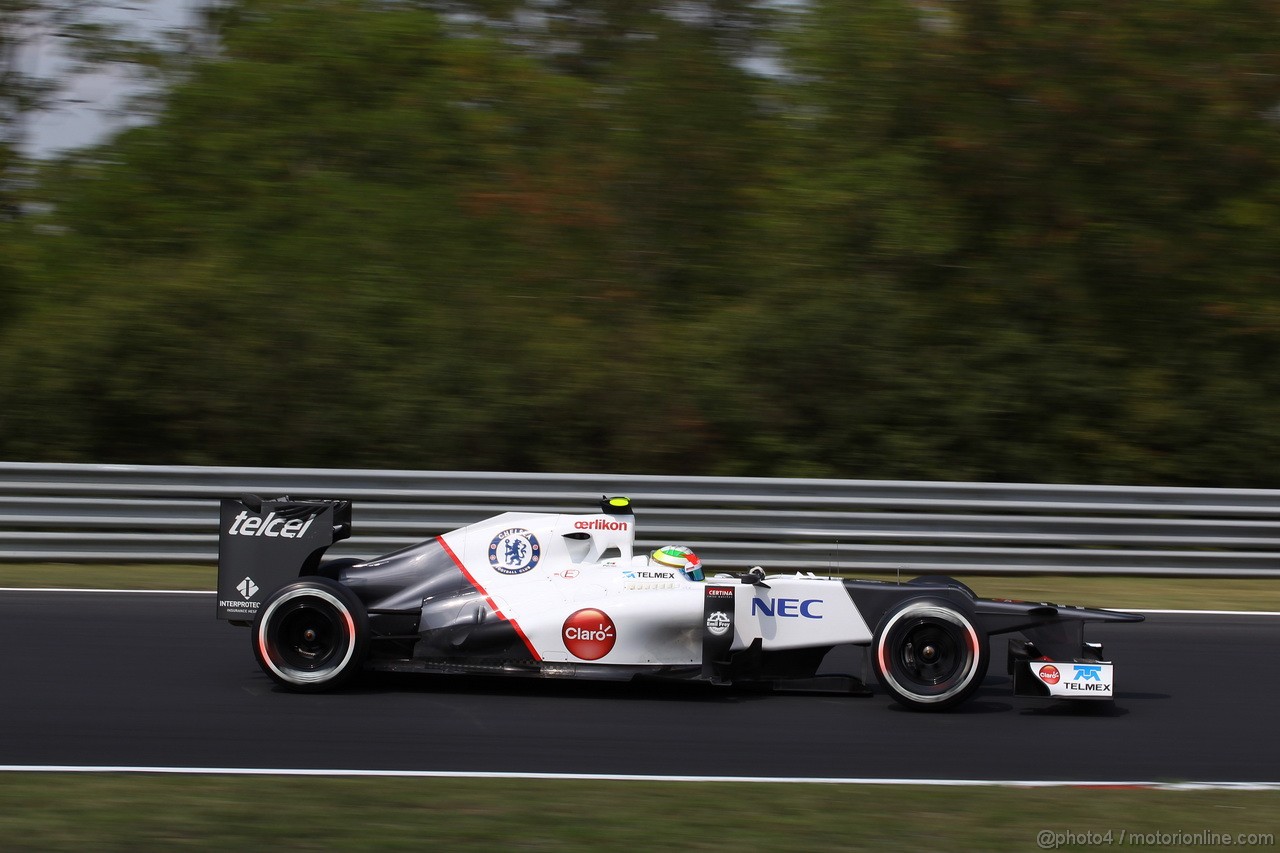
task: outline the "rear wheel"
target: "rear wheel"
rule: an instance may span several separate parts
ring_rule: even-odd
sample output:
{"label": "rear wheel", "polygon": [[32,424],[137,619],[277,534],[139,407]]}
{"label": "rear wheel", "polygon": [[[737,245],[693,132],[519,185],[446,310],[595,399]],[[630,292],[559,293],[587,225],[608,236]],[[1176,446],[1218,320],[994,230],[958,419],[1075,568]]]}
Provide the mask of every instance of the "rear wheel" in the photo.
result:
{"label": "rear wheel", "polygon": [[886,615],[875,635],[873,646],[873,662],[877,679],[899,703],[914,710],[944,710],[962,703],[980,686],[989,665],[988,637],[975,626],[972,617],[952,603],[943,600],[919,599],[908,602]]}
{"label": "rear wheel", "polygon": [[362,603],[348,588],[328,578],[312,576],[287,585],[276,591],[263,604],[254,619],[252,637],[255,656],[263,670],[277,682],[294,690],[314,692],[334,688],[350,679],[362,666],[368,643],[368,619]]}

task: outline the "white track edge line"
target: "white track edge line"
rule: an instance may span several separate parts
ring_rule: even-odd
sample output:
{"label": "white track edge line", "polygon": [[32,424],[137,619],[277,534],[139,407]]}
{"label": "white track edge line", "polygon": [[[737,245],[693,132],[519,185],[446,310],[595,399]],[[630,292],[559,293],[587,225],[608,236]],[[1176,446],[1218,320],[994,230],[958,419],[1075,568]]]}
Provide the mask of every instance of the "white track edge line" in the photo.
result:
{"label": "white track edge line", "polygon": [[273,768],[189,767],[94,765],[0,765],[0,772],[46,773],[192,775],[335,777],[507,779],[538,781],[590,781],[855,785],[962,787],[1142,789],[1187,791],[1202,790],[1280,791],[1280,781],[1257,782],[1209,781],[1171,782],[1147,781],[1105,781],[938,779],[830,777],[773,777],[751,776],[606,774],[484,771],[439,771]]}
{"label": "white track edge line", "polygon": [[[0,592],[84,593],[143,594],[188,595],[216,595],[216,590],[169,590],[135,589],[83,588],[42,588],[20,587],[0,587]],[[1141,614],[1172,615],[1214,615],[1237,616],[1256,616],[1275,617],[1280,616],[1280,611],[1207,610],[1175,609],[1153,609],[1113,607],[1108,609]]]}
{"label": "white track edge line", "polygon": [[1125,612],[1144,614],[1183,615],[1229,615],[1252,616],[1280,616],[1280,611],[1254,611],[1232,610],[1200,610],[1178,609],[1149,609],[1127,608],[1113,608]]}

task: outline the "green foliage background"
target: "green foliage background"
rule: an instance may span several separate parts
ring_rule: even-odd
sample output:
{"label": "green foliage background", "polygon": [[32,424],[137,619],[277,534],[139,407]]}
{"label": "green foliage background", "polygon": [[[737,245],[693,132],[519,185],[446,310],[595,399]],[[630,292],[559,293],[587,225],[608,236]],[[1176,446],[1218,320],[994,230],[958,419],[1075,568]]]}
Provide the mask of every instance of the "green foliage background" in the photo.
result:
{"label": "green foliage background", "polygon": [[[445,4],[415,0],[238,0],[209,7],[183,49],[158,62],[165,88],[148,122],[0,186],[12,215],[0,216],[0,458],[20,460],[862,477],[1276,487],[1280,475],[1280,4],[1274,0],[1204,0],[1192,3],[840,0],[787,4],[488,0]],[[31,167],[0,152],[0,173]]]}

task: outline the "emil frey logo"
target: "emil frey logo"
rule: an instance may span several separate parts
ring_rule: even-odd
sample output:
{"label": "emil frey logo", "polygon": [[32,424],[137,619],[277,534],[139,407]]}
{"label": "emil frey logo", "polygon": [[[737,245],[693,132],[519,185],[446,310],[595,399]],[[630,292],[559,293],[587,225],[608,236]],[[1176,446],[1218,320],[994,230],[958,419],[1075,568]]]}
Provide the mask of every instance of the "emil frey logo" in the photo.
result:
{"label": "emil frey logo", "polygon": [[250,577],[247,577],[239,583],[236,588],[246,600],[253,598],[259,590],[259,588]]}
{"label": "emil frey logo", "polygon": [[584,660],[597,660],[608,654],[614,647],[617,637],[615,624],[610,617],[601,610],[590,608],[574,612],[565,621],[562,627],[562,636],[566,649],[575,656]]}
{"label": "emil frey logo", "polygon": [[1046,665],[1041,667],[1038,674],[1041,679],[1047,684],[1053,685],[1058,683],[1061,676],[1060,671],[1054,666],[1050,665]]}
{"label": "emil frey logo", "polygon": [[706,626],[709,632],[715,636],[723,636],[731,627],[732,621],[728,614],[722,611],[713,611],[707,618]]}
{"label": "emil frey logo", "polygon": [[515,575],[530,571],[538,564],[541,556],[541,548],[536,536],[529,531],[521,528],[512,528],[501,532],[492,541],[489,547],[489,560],[493,568],[503,574]]}

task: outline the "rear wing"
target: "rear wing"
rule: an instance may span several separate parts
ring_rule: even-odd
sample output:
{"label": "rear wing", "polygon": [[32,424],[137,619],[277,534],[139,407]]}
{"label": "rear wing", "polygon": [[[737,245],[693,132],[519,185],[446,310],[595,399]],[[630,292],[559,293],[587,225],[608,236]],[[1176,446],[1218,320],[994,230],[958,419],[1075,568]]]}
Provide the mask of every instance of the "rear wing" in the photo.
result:
{"label": "rear wing", "polygon": [[264,500],[251,495],[221,500],[217,596],[217,615],[219,619],[238,621],[252,620],[261,602],[278,588],[300,576],[317,573],[323,553],[335,542],[349,537],[351,532],[351,502],[346,500],[277,498]]}

